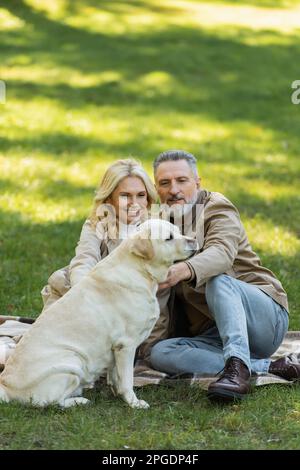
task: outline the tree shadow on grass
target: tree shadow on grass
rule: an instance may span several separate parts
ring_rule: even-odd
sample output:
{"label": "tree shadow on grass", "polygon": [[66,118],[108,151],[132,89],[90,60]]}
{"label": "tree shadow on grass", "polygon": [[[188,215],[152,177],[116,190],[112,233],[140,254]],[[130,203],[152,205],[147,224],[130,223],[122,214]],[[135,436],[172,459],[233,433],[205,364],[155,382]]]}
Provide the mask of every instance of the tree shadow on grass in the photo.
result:
{"label": "tree shadow on grass", "polygon": [[[40,177],[27,181],[14,182],[7,178],[0,178],[0,190],[2,195],[7,195],[11,196],[14,194],[21,194],[25,199],[29,194],[33,197],[36,196],[39,201],[47,200],[51,200],[51,202],[58,202],[62,203],[66,201],[70,202],[73,207],[78,207],[78,202],[81,200],[85,200],[87,196],[90,196],[91,204],[95,193],[95,186],[83,186],[78,184],[74,184],[62,178],[58,178],[52,173],[52,178],[47,175],[40,175]],[[11,211],[13,215],[15,211]]]}
{"label": "tree shadow on grass", "polygon": [[[0,4],[25,22],[24,28],[0,33],[0,48],[3,65],[15,65],[25,57],[28,69],[37,63],[45,71],[63,67],[71,69],[63,77],[63,82],[52,84],[20,78],[8,81],[8,98],[16,98],[25,104],[38,97],[55,100],[65,109],[87,109],[90,105],[100,110],[102,106],[108,106],[126,118],[126,110],[132,110],[142,116],[153,115],[159,122],[159,116],[165,114],[178,115],[178,121],[191,118],[210,120],[218,121],[224,125],[245,122],[274,132],[274,141],[285,139],[290,146],[289,155],[290,160],[297,156],[299,145],[299,127],[300,119],[297,107],[290,104],[291,82],[299,76],[298,64],[295,59],[300,53],[299,34],[284,36],[270,31],[256,32],[234,27],[227,30],[205,31],[195,27],[169,26],[165,29],[113,35],[106,31],[94,32],[51,19],[22,1],[11,0]],[[9,260],[2,269],[13,277],[3,277],[5,296],[11,285],[16,293],[26,292],[27,306],[32,292],[36,303],[37,284],[40,290],[42,273],[45,279],[55,268],[65,264],[79,235],[81,222],[41,225],[28,223],[20,215],[4,213],[1,217],[2,247],[5,240]],[[52,151],[67,159],[99,148],[119,154],[141,154],[147,162],[163,149],[155,135],[146,137],[137,128],[135,136],[124,143],[116,141],[109,144],[82,136],[67,135],[63,132],[42,134],[37,137],[10,139],[4,135],[2,148],[6,151],[20,147],[29,150],[39,147],[44,151]],[[287,197],[276,199],[271,207],[262,198],[250,195],[237,186],[226,194],[248,215],[262,214],[276,225],[279,217],[283,226],[288,226],[299,236],[297,225],[299,201]],[[221,140],[216,139],[212,143],[212,151],[202,155],[206,163],[220,162],[228,166],[238,164],[250,165],[253,160],[250,151],[235,149],[233,139]],[[298,165],[286,171],[283,164],[266,164],[259,170],[262,180],[278,183],[291,175],[292,183],[296,188]],[[118,78],[106,79],[92,86],[77,87],[67,82],[72,71],[85,75],[110,71],[116,72]],[[54,197],[73,197],[78,188],[67,187],[62,191],[62,182],[49,192]],[[98,8],[128,11],[128,2],[103,2]],[[163,73],[162,82],[151,81],[152,72]],[[194,142],[190,143],[186,141],[189,150],[197,152],[199,145]],[[134,7],[155,8],[146,3],[134,1]],[[3,181],[5,190],[13,190],[11,183]],[[250,171],[247,177],[257,179],[256,171]],[[294,261],[287,258],[287,262],[294,266]],[[271,44],[263,43],[266,36]],[[57,260],[50,266],[50,259]],[[47,184],[43,190],[47,196]],[[16,279],[21,280],[17,287]]]}
{"label": "tree shadow on grass", "polygon": [[[296,4],[295,0],[216,0],[216,3],[221,3],[237,5],[238,6],[243,5],[248,6],[252,6],[268,8],[287,8],[295,5]],[[270,15],[272,12],[271,10]]]}
{"label": "tree shadow on grass", "polygon": [[300,232],[298,219],[300,211],[300,198],[294,198],[290,196],[282,196],[275,198],[271,202],[267,201],[263,198],[240,189],[235,188],[227,191],[226,195],[235,205],[243,216],[241,217],[253,218],[258,216],[266,222],[270,221],[272,225],[286,229],[297,238],[300,238]]}
{"label": "tree shadow on grass", "polygon": [[74,249],[78,241],[83,220],[68,221],[60,223],[49,223],[41,224],[29,222],[20,214],[16,212],[0,211],[0,255],[1,259],[0,270],[0,288],[1,292],[0,305],[0,314],[10,314],[36,317],[42,309],[42,301],[40,292],[52,272],[68,264],[74,255]]}
{"label": "tree shadow on grass", "polygon": [[[167,5],[155,3],[143,0],[124,0],[102,1],[100,5],[98,0],[86,0],[84,3],[90,7],[99,8],[100,6],[102,10],[114,13],[128,13],[129,7],[131,12],[132,10],[143,13],[144,11],[162,14],[179,13],[184,9],[184,6]],[[251,6],[267,8],[285,8],[294,6],[297,2],[294,0],[215,0],[214,2],[216,5],[224,3],[230,6]],[[65,11],[69,14],[80,14],[80,7],[82,4],[82,0],[65,0]],[[207,1],[201,2],[198,0],[192,0],[196,5],[200,3],[208,3]]]}
{"label": "tree shadow on grass", "polygon": [[[161,14],[165,14],[176,13],[182,11],[182,8],[169,4],[168,5],[160,4],[142,0],[129,0],[131,1],[125,0],[101,1],[101,5],[98,0],[85,0],[85,5],[106,11],[118,14],[131,12],[133,10],[139,12],[152,12]],[[80,8],[82,5],[82,0],[66,0],[65,3],[65,11],[69,14],[80,14]],[[269,0],[262,0],[267,1]]]}
{"label": "tree shadow on grass", "polygon": [[1,137],[0,149],[5,152],[15,149],[22,149],[22,152],[42,152],[41,157],[49,158],[49,154],[52,154],[54,159],[58,159],[62,156],[64,161],[68,162],[68,155],[71,155],[71,159],[74,163],[74,157],[84,156],[87,151],[96,151],[100,149],[105,149],[109,145],[99,139],[97,139],[80,135],[75,135],[71,131],[67,132],[60,132],[44,133],[40,132],[36,135],[32,134],[27,137],[17,138]]}
{"label": "tree shadow on grass", "polygon": [[[219,182],[219,173],[226,172],[225,187],[224,193],[237,207],[242,214],[247,217],[254,217],[258,215],[275,225],[294,233],[296,237],[300,237],[299,225],[300,199],[297,190],[299,179],[299,164],[287,169],[284,163],[265,162],[257,168],[251,169],[251,155],[240,150],[237,154],[231,147],[231,143],[224,144],[222,138],[218,144],[214,144],[213,150],[208,156],[206,153],[200,154],[200,176],[204,172],[213,172],[215,163],[219,166],[216,177]],[[83,159],[86,155],[94,150],[105,152],[109,155],[117,154],[121,157],[128,157],[132,155],[136,158],[141,157],[146,144],[148,156],[141,158],[143,164],[151,165],[154,157],[162,150],[158,144],[154,145],[151,141],[147,144],[144,139],[129,139],[124,144],[104,143],[96,139],[89,143],[89,139],[71,136],[67,133],[65,137],[71,142],[67,145],[61,134],[39,136],[35,139],[19,139],[15,141],[6,141],[6,148],[17,148],[42,150],[53,154],[53,161],[63,160],[64,164],[74,163],[74,157]],[[32,195],[36,194],[37,198],[54,201],[70,201],[76,208],[77,201],[90,195],[91,202],[94,195],[95,185],[83,185],[72,183],[60,176],[56,176],[54,169],[49,176],[48,168],[37,173],[33,187],[26,181],[26,188],[20,181],[13,182],[6,178],[0,177],[0,187],[3,193],[22,193],[30,191]],[[275,195],[270,200],[244,189],[244,184],[251,182],[263,189],[265,182],[278,187],[282,184],[293,190],[286,194]],[[241,175],[235,175],[237,167],[241,169]],[[214,192],[218,188],[211,186],[206,188]],[[100,180],[101,174],[96,180]]]}
{"label": "tree shadow on grass", "polygon": [[0,180],[0,194],[2,195],[5,193],[9,193],[19,191],[25,190],[24,189],[22,186],[22,185],[15,181],[12,181],[8,179],[1,177]]}
{"label": "tree shadow on grass", "polygon": [[[291,82],[297,78],[298,68],[296,58],[300,52],[299,35],[290,36],[290,44],[280,44],[281,34],[266,31],[256,32],[238,28],[232,37],[224,37],[218,32],[210,32],[190,27],[172,26],[160,31],[111,35],[104,32],[93,32],[50,19],[22,2],[11,1],[6,7],[14,14],[25,20],[33,29],[2,33],[3,62],[7,61],[13,62],[12,54],[28,54],[34,63],[39,62],[44,69],[64,66],[87,74],[104,71],[112,71],[120,73],[120,78],[93,86],[79,89],[66,84],[46,85],[42,83],[11,82],[10,95],[26,100],[37,94],[61,101],[65,107],[80,107],[87,104],[125,106],[134,105],[151,106],[151,110],[171,111],[197,115],[202,114],[225,123],[244,120],[282,132],[289,138],[298,138],[299,115],[291,104]],[[141,84],[135,89],[127,86],[126,81],[134,84],[153,71],[165,72],[170,78],[170,84],[165,86]],[[277,39],[277,44],[247,44],[242,35],[258,40],[266,34]],[[100,7],[112,8],[104,1]],[[74,46],[68,52],[63,47]]]}

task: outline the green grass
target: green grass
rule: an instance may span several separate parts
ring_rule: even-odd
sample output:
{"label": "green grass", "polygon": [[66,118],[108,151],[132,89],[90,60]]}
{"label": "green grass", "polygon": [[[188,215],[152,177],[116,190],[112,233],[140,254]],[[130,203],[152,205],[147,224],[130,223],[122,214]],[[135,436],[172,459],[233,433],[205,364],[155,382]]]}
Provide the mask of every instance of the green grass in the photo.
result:
{"label": "green grass", "polygon": [[1,407],[1,449],[150,449],[181,449],[200,450],[223,449],[299,449],[300,389],[296,386],[291,386],[287,391],[285,387],[277,386],[256,389],[243,403],[224,407],[210,404],[205,393],[194,386],[179,385],[173,388],[152,386],[137,392],[140,397],[149,401],[151,408],[146,411],[133,410],[123,404],[121,400],[113,398],[107,388],[102,389],[97,392],[89,392],[85,395],[92,399],[92,404],[86,407],[64,410],[54,407],[41,410],[16,404]]}
{"label": "green grass", "polygon": [[[291,104],[291,83],[299,77],[300,30],[297,24],[300,3],[296,1],[192,1],[150,0],[114,1],[12,0],[8,2],[0,1],[0,79],[7,83],[7,103],[0,105],[0,314],[38,316],[42,306],[40,291],[52,271],[67,264],[73,255],[82,223],[89,212],[95,188],[106,166],[117,158],[132,155],[140,159],[150,173],[152,160],[160,151],[171,148],[183,148],[198,155],[203,186],[226,194],[239,208],[252,245],[267,266],[278,275],[288,292],[291,310],[290,329],[299,329],[300,305],[300,205],[299,186],[300,182],[299,143],[300,107]],[[149,411],[131,411],[120,401],[112,399],[108,391],[89,392],[94,402],[90,408],[62,411],[53,408],[41,411],[16,405],[1,406],[0,421],[1,437],[0,448],[87,448],[145,448],[238,449],[299,448],[299,388],[274,387],[259,389],[242,404],[224,408],[209,405],[204,392],[181,386],[177,389],[154,387],[137,392],[153,405]]]}

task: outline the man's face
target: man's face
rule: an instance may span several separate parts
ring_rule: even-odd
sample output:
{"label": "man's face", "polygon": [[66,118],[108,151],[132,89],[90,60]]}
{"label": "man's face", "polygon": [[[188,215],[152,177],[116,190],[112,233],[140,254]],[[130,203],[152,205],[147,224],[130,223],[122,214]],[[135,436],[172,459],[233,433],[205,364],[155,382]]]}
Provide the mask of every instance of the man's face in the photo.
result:
{"label": "man's face", "polygon": [[193,204],[197,201],[198,190],[200,186],[200,181],[199,177],[195,175],[186,160],[180,160],[176,161],[170,161],[162,162],[157,168],[155,176],[156,188],[162,203],[166,203],[170,206],[177,204],[181,205],[188,204]]}

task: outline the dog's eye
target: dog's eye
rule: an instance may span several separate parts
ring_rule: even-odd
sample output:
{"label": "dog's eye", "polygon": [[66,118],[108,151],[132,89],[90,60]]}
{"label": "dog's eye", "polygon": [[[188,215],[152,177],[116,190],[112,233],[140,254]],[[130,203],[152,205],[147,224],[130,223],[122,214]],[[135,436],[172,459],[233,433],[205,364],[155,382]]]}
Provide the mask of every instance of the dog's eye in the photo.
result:
{"label": "dog's eye", "polygon": [[169,238],[168,238],[164,241],[168,241],[173,240],[173,236],[174,235],[170,234]]}

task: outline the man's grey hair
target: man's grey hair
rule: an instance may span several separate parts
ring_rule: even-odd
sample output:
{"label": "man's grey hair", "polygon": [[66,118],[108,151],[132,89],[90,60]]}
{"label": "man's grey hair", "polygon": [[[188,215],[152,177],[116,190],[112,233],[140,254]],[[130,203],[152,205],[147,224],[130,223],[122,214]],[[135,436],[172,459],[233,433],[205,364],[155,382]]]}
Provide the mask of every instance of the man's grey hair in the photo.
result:
{"label": "man's grey hair", "polygon": [[197,165],[197,161],[194,155],[188,152],[181,150],[169,150],[159,154],[156,158],[153,163],[154,174],[155,174],[159,165],[164,162],[169,161],[175,161],[184,160],[188,163],[196,177],[198,176]]}

